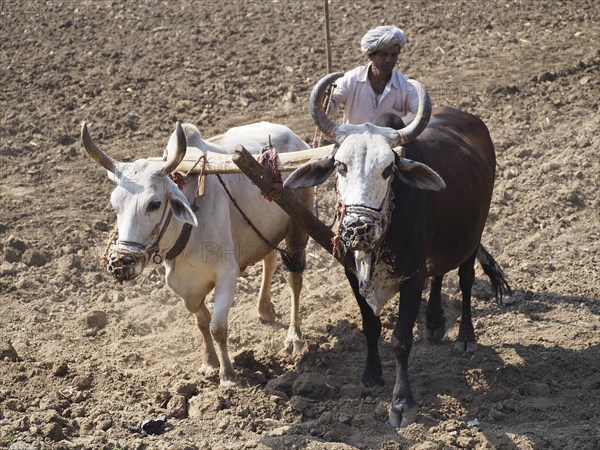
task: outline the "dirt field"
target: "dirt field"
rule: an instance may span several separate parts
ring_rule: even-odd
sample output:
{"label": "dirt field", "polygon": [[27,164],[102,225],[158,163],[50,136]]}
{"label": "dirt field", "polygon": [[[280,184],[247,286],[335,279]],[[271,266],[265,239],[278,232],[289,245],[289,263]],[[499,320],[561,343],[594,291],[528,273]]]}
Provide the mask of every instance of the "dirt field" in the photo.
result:
{"label": "dirt field", "polygon": [[[296,359],[281,350],[289,315],[286,275],[279,267],[272,290],[279,317],[274,325],[260,324],[255,311],[260,266],[252,267],[239,282],[236,303],[230,315],[230,346],[241,381],[240,388],[219,388],[217,379],[198,374],[201,342],[194,320],[177,297],[164,286],[161,267],[150,267],[135,283],[115,284],[98,262],[116,218],[108,199],[113,186],[102,170],[87,157],[79,142],[80,121],[87,120],[96,142],[121,161],[160,155],[176,120],[196,123],[207,137],[234,126],[264,119],[285,124],[310,142],[314,129],[307,107],[309,91],[326,70],[322,0],[161,2],[55,1],[3,0],[0,4],[0,447],[19,449],[419,449],[600,449],[600,114],[600,9],[594,0],[348,2],[330,1],[334,70],[347,70],[363,62],[358,45],[364,31],[383,22],[399,25],[412,41],[400,57],[399,69],[426,84],[435,103],[455,106],[481,116],[490,129],[498,155],[497,182],[483,242],[508,274],[518,302],[503,309],[494,303],[488,282],[479,270],[475,288],[474,315],[479,348],[473,356],[452,351],[461,309],[456,274],[447,276],[443,295],[450,328],[441,345],[427,342],[419,322],[411,360],[411,379],[420,409],[416,424],[395,431],[386,422],[395,369],[389,346],[394,307],[391,302],[383,312],[384,338],[381,344],[386,386],[368,390],[357,384],[366,353],[358,309],[339,265],[311,241],[302,304],[306,351]],[[165,413],[168,425],[164,434],[143,436],[134,427]],[[319,190],[321,218],[330,222],[333,196],[331,184]]]}

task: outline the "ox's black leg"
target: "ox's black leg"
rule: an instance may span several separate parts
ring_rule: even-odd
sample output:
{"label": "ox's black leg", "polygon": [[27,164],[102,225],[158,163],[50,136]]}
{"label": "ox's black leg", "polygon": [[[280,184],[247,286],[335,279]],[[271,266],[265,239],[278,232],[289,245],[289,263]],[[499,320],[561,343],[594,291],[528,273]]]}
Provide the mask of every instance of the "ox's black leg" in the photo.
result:
{"label": "ox's black leg", "polygon": [[429,298],[426,313],[426,324],[428,339],[434,342],[440,342],[443,337],[444,337],[446,329],[445,325],[446,321],[444,315],[441,303],[441,292],[444,275],[431,277],[431,285]]}
{"label": "ox's black leg", "polygon": [[474,263],[477,253],[476,251],[469,259],[459,266],[459,284],[462,295],[462,308],[459,332],[455,346],[458,351],[473,352],[476,350],[476,342],[471,312],[471,293],[475,276]]}
{"label": "ox's black leg", "polygon": [[413,330],[418,314],[423,283],[422,277],[416,276],[404,283],[400,290],[399,315],[392,336],[392,348],[396,363],[396,377],[390,413],[390,424],[394,427],[403,427],[413,422],[416,418],[416,404],[410,386],[408,374],[408,363],[413,341]]}
{"label": "ox's black leg", "polygon": [[359,290],[358,281],[355,275],[347,271],[345,271],[360,309],[362,320],[362,331],[366,338],[367,346],[367,354],[365,366],[361,378],[361,383],[367,387],[378,386],[383,386],[382,368],[380,358],[378,346],[382,327],[380,318],[375,315],[373,311],[364,298],[360,295]]}

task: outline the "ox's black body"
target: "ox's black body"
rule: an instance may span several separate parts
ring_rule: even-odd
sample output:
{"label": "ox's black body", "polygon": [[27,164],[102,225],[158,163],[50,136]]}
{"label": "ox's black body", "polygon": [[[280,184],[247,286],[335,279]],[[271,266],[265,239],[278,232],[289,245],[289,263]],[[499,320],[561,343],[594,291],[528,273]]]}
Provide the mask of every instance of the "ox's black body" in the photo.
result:
{"label": "ox's black body", "polygon": [[[474,350],[475,339],[471,319],[471,290],[474,279],[474,260],[479,258],[498,296],[511,292],[500,269],[480,243],[491,200],[495,173],[495,152],[487,127],[478,117],[452,108],[442,107],[432,110],[429,97],[418,81],[408,80],[419,96],[419,107],[411,123],[399,130],[403,124],[395,118],[393,123],[353,125],[338,125],[326,116],[322,105],[327,86],[343,74],[333,73],[322,78],[313,89],[310,102],[313,119],[321,131],[335,139],[337,146],[329,157],[300,166],[284,183],[284,187],[295,189],[320,184],[337,169],[339,200],[343,206],[337,240],[343,242],[347,251],[344,263],[346,273],[361,311],[367,344],[367,359],[361,382],[368,386],[383,384],[378,346],[381,330],[379,310],[395,291],[399,291],[398,314],[392,337],[392,346],[396,362],[396,377],[390,412],[390,423],[397,428],[415,420],[416,406],[409,383],[408,361],[413,341],[413,329],[418,313],[425,279],[432,276],[432,286],[427,311],[427,325],[434,339],[442,338],[445,322],[441,304],[441,285],[444,274],[458,267],[463,301],[462,323],[458,339],[463,350]],[[390,221],[383,193],[388,192],[390,179],[394,205]],[[405,155],[389,154],[396,145],[405,145]]]}

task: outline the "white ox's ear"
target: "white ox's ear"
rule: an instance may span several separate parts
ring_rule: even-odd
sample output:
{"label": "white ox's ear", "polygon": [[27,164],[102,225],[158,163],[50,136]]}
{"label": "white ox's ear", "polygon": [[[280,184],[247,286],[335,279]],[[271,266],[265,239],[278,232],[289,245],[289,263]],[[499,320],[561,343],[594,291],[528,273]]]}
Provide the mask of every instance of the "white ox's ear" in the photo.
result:
{"label": "white ox's ear", "polygon": [[401,181],[407,185],[416,188],[426,190],[440,191],[446,187],[445,183],[443,180],[435,171],[425,164],[404,158],[397,158],[394,169],[394,171]]}
{"label": "white ox's ear", "polygon": [[197,219],[190,206],[186,198],[179,188],[177,187],[175,183],[169,182],[167,185],[167,192],[169,205],[175,217],[179,220],[190,224],[194,226],[198,225]]}
{"label": "white ox's ear", "polygon": [[302,165],[291,174],[284,182],[283,187],[287,189],[296,189],[316,186],[321,184],[327,180],[330,177],[334,170],[334,159],[331,155]]}

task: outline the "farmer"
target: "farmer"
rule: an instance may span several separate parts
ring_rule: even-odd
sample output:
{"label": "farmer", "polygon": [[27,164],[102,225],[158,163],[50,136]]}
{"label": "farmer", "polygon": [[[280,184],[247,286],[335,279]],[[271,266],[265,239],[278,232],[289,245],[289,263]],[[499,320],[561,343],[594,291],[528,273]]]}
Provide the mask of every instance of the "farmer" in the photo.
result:
{"label": "farmer", "polygon": [[336,81],[336,86],[330,102],[330,116],[339,110],[340,105],[344,105],[343,123],[358,124],[372,122],[384,113],[391,112],[401,117],[409,113],[416,113],[418,108],[418,100],[415,89],[408,82],[409,78],[394,68],[401,50],[408,40],[403,31],[395,26],[380,26],[368,31],[361,40],[361,52],[371,60],[367,65],[358,67],[348,72],[341,78]]}

